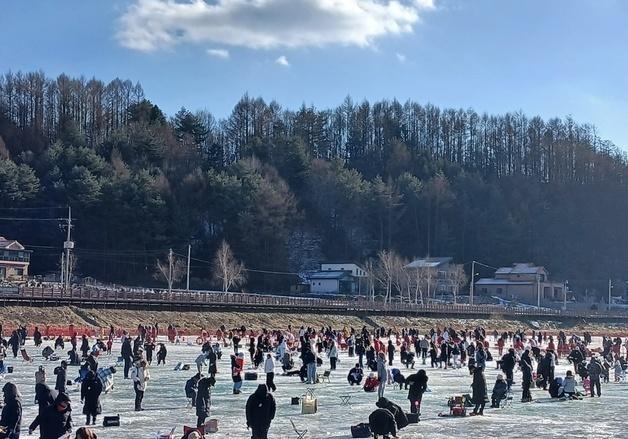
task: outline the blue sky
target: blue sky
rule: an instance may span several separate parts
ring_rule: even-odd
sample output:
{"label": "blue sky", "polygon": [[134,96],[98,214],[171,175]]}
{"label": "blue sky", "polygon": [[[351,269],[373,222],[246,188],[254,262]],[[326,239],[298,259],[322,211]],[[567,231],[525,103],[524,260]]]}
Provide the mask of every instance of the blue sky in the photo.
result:
{"label": "blue sky", "polygon": [[387,98],[410,99],[443,107],[473,108],[480,112],[498,113],[521,110],[529,115],[548,117],[572,115],[577,121],[595,123],[601,136],[628,149],[628,1],[616,0],[207,0],[121,0],[96,1],[76,0],[3,0],[0,9],[0,71],[43,69],[50,77],[65,73],[109,80],[117,76],[141,82],[148,97],[171,115],[183,105],[192,110],[207,109],[219,117],[227,116],[238,99],[246,92],[294,108],[304,103],[322,108],[337,105],[349,94],[354,100]]}

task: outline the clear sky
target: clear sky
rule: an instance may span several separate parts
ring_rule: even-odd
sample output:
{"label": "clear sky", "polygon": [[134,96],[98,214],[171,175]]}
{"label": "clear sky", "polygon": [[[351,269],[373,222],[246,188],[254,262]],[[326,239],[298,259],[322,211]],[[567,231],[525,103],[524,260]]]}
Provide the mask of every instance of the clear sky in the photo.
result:
{"label": "clear sky", "polygon": [[572,115],[577,121],[595,123],[601,136],[628,150],[628,0],[146,0],[0,0],[0,71],[41,69],[51,76],[65,73],[109,80],[115,76],[141,82],[148,97],[171,115],[182,106],[193,110],[208,109],[218,117],[226,117],[244,92],[294,108],[304,103],[322,108],[337,105],[349,94],[356,100],[385,98],[410,99],[443,107],[473,108],[480,112],[498,113],[520,110],[531,116],[550,117]]}

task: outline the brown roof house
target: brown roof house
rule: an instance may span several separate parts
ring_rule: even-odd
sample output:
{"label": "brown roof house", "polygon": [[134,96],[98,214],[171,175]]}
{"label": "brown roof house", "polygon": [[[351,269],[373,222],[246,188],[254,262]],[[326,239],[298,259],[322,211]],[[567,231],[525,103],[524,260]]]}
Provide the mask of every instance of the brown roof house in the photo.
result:
{"label": "brown roof house", "polygon": [[9,240],[0,236],[0,280],[13,281],[22,281],[27,279],[28,275],[28,270],[30,262],[31,251],[26,249],[17,240]]}
{"label": "brown roof house", "polygon": [[516,263],[509,267],[503,267],[498,269],[495,273],[494,278],[482,278],[475,282],[475,286],[477,293],[490,296],[496,296],[505,299],[515,299],[524,303],[533,304],[537,304],[539,293],[541,302],[550,301],[562,300],[564,292],[565,286],[563,282],[555,282],[549,280],[549,273],[543,266],[536,266],[532,263]]}

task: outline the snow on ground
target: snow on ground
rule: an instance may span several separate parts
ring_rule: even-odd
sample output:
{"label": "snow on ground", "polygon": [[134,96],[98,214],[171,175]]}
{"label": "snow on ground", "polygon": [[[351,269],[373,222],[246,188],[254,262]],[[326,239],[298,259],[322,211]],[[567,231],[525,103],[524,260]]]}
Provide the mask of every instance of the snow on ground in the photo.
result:
{"label": "snow on ground", "polygon": [[[628,401],[628,384],[603,384],[602,398],[586,398],[582,401],[521,404],[520,372],[515,374],[514,402],[511,408],[485,410],[486,416],[469,418],[438,418],[438,412],[447,412],[446,400],[451,395],[471,392],[471,378],[466,368],[454,370],[430,369],[429,364],[424,367],[428,373],[431,392],[424,394],[421,423],[409,426],[400,432],[400,438],[444,438],[461,437],[492,438],[507,435],[514,437],[561,437],[567,435],[571,438],[628,437],[625,421],[625,408]],[[117,370],[114,389],[102,398],[103,415],[121,415],[121,427],[96,427],[98,438],[153,438],[158,430],[165,431],[177,426],[177,437],[182,436],[182,425],[196,425],[195,409],[189,408],[184,392],[185,381],[195,373],[194,360],[200,351],[198,346],[168,345],[167,366],[157,367],[155,361],[150,369],[151,377],[144,401],[145,412],[133,412],[134,395],[131,381],[123,379],[122,367]],[[365,393],[361,388],[348,386],[346,379],[347,371],[358,361],[341,352],[341,362],[331,376],[331,383],[315,385],[319,408],[315,415],[300,415],[300,406],[290,405],[290,397],[303,395],[309,386],[300,383],[298,377],[282,376],[278,366],[275,379],[278,389],[275,393],[277,413],[269,434],[269,438],[296,438],[290,420],[300,429],[309,429],[306,438],[351,438],[350,426],[367,420],[375,405],[378,393]],[[220,432],[207,436],[213,438],[248,438],[245,419],[245,402],[257,386],[257,382],[245,381],[240,395],[233,395],[229,366],[230,348],[226,348],[218,366],[217,384],[212,394],[212,418],[218,419]],[[46,362],[41,355],[41,348],[35,348],[29,339],[26,348],[35,360],[32,364],[25,363],[20,359],[8,358],[5,363],[15,368],[14,373],[5,375],[3,381],[12,381],[17,384],[23,396],[24,416],[23,426],[24,436],[37,411],[34,401],[34,374],[40,364],[46,366],[48,384],[54,388],[53,368],[60,362]],[[84,425],[80,395],[75,389],[71,394],[75,426]],[[407,391],[395,390],[389,385],[385,395],[408,411]],[[115,364],[121,345],[115,342],[112,355],[100,357],[100,367]],[[489,395],[498,372],[493,362],[488,362],[486,372]],[[571,366],[563,359],[556,368],[556,376],[562,376]],[[190,364],[191,371],[173,371],[179,361]],[[547,399],[547,392],[533,388],[533,399]],[[351,404],[343,407],[339,396],[351,395]],[[78,367],[69,367],[68,379],[78,376]],[[407,375],[396,357],[395,366]],[[258,383],[264,383],[264,373],[260,371]],[[326,360],[322,370],[329,366]]]}

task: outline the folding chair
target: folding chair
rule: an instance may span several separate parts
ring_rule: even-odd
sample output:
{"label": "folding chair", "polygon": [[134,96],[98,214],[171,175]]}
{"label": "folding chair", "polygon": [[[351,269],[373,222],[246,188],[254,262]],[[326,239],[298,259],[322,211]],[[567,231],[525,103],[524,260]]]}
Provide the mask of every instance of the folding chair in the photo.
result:
{"label": "folding chair", "polygon": [[339,395],[340,401],[341,399],[341,404],[342,406],[346,406],[350,405],[351,395]]}
{"label": "folding chair", "polygon": [[508,408],[512,407],[513,400],[513,396],[512,392],[509,391],[506,395],[506,397],[501,400],[500,401],[500,408],[505,409],[503,408]]}
{"label": "folding chair", "polygon": [[304,438],[308,431],[307,429],[303,430],[298,430],[295,425],[293,421],[290,418],[290,422],[292,426],[294,431],[297,435],[297,439],[302,439]]}
{"label": "folding chair", "polygon": [[329,370],[325,370],[322,376],[321,382],[325,382],[326,381],[331,384],[330,379],[331,371]]}

